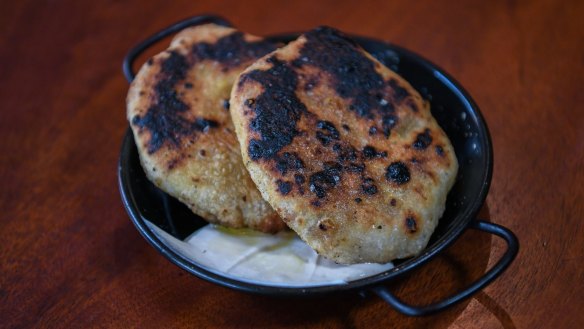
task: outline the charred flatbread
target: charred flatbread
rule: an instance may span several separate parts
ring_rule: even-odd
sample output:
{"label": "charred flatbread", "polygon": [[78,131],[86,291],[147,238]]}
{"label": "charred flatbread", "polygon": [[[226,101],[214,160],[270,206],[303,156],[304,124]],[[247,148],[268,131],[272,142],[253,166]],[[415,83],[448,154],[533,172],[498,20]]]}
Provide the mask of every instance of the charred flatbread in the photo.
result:
{"label": "charred flatbread", "polygon": [[429,105],[407,81],[380,63],[344,34],[331,28],[321,27],[305,34],[296,40],[259,60],[241,74],[233,88],[230,101],[232,116],[246,166],[262,194],[293,230],[321,255],[340,263],[385,262],[418,254],[426,245],[444,210],[447,193],[454,183],[458,165],[454,151],[446,135],[431,115]]}
{"label": "charred flatbread", "polygon": [[142,164],[147,176],[155,185],[184,203],[195,213],[211,222],[230,227],[247,227],[266,232],[275,232],[287,227],[262,197],[245,169],[229,112],[229,97],[232,85],[239,73],[256,60],[277,48],[274,44],[231,28],[210,24],[185,29],[176,35],[168,49],[150,59],[140,70],[130,88],[127,98],[127,117],[132,128]]}

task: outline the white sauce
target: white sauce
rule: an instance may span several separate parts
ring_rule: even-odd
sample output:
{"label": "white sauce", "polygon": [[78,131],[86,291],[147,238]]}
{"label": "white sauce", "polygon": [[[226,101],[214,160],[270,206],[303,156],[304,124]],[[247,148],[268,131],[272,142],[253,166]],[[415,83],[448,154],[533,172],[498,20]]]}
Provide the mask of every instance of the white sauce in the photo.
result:
{"label": "white sauce", "polygon": [[227,229],[212,225],[208,225],[200,229],[183,241],[176,239],[153,224],[147,221],[147,223],[157,236],[177,253],[208,270],[229,278],[258,284],[283,287],[296,286],[316,286],[336,284],[345,284],[351,281],[380,273],[393,268],[393,263],[381,264],[368,263],[349,265],[343,265],[337,264],[320,256],[295,234],[291,232],[284,232],[274,235],[248,230]]}

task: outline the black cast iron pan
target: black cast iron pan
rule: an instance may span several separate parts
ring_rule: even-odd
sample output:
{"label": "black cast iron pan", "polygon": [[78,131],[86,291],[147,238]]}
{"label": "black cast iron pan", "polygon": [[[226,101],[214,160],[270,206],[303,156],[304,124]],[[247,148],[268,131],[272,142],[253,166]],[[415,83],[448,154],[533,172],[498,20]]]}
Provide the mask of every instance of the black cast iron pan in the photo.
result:
{"label": "black cast iron pan", "polygon": [[[118,171],[120,189],[124,205],[137,229],[152,246],[175,264],[198,277],[220,285],[243,291],[271,295],[313,295],[352,290],[372,291],[402,313],[413,316],[426,315],[442,310],[469,297],[486,286],[499,276],[510,264],[518,253],[519,243],[514,234],[505,227],[475,218],[487,195],[492,177],[493,161],[492,145],[487,127],[477,106],[465,90],[441,69],[417,55],[400,47],[368,38],[353,37],[362,47],[411,83],[426,99],[430,100],[433,114],[452,142],[459,162],[459,173],[455,184],[448,196],[445,212],[426,249],[418,256],[408,259],[394,262],[395,267],[385,272],[343,284],[299,287],[286,287],[257,284],[224,276],[211,271],[188,259],[161,240],[145,222],[149,221],[173,236],[181,240],[206,224],[204,220],[194,215],[184,206],[159,190],[147,180],[140,165],[132,133],[129,128],[123,141]],[[508,248],[499,261],[478,280],[465,289],[436,303],[419,307],[408,305],[397,298],[382,284],[404,275],[427,262],[450,245],[469,227],[504,238]],[[207,23],[231,26],[226,20],[215,16],[196,16],[177,23],[159,32],[133,48],[124,59],[123,70],[128,81],[132,81],[135,75],[132,66],[137,57],[156,42],[189,26]],[[271,36],[274,41],[288,42],[296,38],[297,34]]]}

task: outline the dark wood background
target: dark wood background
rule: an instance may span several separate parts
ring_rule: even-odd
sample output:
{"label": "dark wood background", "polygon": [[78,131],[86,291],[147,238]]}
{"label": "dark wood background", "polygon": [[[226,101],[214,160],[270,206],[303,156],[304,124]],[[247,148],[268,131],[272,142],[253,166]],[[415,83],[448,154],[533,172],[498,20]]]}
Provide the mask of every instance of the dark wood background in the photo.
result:
{"label": "dark wood background", "polygon": [[[173,1],[22,1],[1,1],[0,7],[0,327],[260,327],[359,328],[388,327],[415,328],[577,328],[584,323],[584,126],[584,2],[580,1],[342,1]],[[515,230],[523,246],[518,257],[506,273],[485,290],[460,305],[430,318],[409,318],[399,314],[377,297],[348,294],[305,299],[260,297],[220,287],[187,274],[159,255],[136,231],[123,208],[117,188],[116,170],[120,144],[127,125],[125,118],[126,83],[121,72],[121,60],[130,47],[152,33],[180,19],[205,12],[223,15],[244,31],[260,35],[305,30],[325,23],[351,33],[387,40],[414,51],[443,67],[466,87],[484,112],[494,140],[495,162],[493,182],[482,216]],[[504,248],[503,243],[485,234],[469,231],[444,254],[407,278],[391,284],[389,288],[408,301],[421,304],[436,300],[464,287],[496,261]]]}

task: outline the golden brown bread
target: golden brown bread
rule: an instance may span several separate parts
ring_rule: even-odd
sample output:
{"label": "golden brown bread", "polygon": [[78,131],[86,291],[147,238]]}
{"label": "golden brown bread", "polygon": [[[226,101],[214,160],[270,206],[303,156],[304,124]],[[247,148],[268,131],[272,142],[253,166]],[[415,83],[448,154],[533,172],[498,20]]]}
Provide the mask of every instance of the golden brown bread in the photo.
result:
{"label": "golden brown bread", "polygon": [[425,247],[444,210],[447,193],[454,183],[458,164],[452,147],[447,137],[431,115],[428,103],[401,77],[381,64],[340,32],[324,27],[308,32],[297,40],[259,60],[241,74],[231,93],[231,111],[246,166],[262,194],[293,230],[320,254],[339,263],[384,262],[416,255]]}
{"label": "golden brown bread", "polygon": [[143,167],[149,179],[160,188],[189,206],[194,212],[211,222],[231,227],[247,227],[266,232],[276,232],[286,227],[279,217],[261,196],[242,163],[240,151],[230,116],[228,99],[233,82],[241,71],[260,57],[275,49],[274,44],[229,28],[211,24],[185,29],[175,37],[167,50],[153,57],[142,67],[131,86],[127,98],[127,117],[131,124]]}

